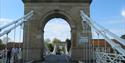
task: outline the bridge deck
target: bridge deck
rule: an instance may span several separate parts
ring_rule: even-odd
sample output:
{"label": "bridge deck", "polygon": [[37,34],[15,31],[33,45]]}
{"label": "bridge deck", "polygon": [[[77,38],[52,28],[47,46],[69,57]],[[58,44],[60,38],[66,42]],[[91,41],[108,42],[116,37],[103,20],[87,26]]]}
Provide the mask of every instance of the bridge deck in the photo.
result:
{"label": "bridge deck", "polygon": [[66,55],[49,55],[45,57],[45,61],[42,63],[70,63],[70,57]]}

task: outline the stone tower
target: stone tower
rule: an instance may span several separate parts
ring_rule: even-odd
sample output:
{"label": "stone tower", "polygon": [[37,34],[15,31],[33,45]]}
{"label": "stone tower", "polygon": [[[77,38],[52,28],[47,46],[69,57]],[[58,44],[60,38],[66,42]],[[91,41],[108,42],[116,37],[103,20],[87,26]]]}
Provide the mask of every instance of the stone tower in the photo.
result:
{"label": "stone tower", "polygon": [[83,24],[84,25],[82,28],[82,20],[80,14],[80,10],[84,10],[85,13],[89,15],[90,6],[91,0],[23,0],[25,8],[25,13],[30,12],[32,10],[34,11],[34,15],[33,16],[30,20],[30,21],[25,22],[24,26],[24,30],[23,47],[23,59],[28,60],[32,59],[36,61],[39,60],[41,60],[44,55],[43,56],[44,50],[44,28],[46,24],[50,19],[55,18],[60,18],[65,19],[70,26],[71,30],[71,44],[72,42],[71,49],[71,56],[72,60],[81,60],[85,61],[92,60],[90,55],[91,49],[91,45],[89,45],[89,41],[91,40],[91,30],[90,26],[87,25],[85,21]]}

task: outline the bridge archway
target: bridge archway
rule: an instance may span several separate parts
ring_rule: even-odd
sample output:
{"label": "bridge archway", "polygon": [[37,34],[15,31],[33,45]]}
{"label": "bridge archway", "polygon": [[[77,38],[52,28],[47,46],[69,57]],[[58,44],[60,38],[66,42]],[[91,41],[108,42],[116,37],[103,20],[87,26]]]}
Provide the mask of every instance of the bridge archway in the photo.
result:
{"label": "bridge archway", "polygon": [[[44,28],[44,37],[45,51],[46,54],[45,55],[53,54],[56,55],[56,53],[61,54],[68,54],[69,49],[70,51],[71,46],[71,42],[69,42],[71,38],[71,28],[68,22],[64,19],[58,16],[59,17],[54,18],[56,17],[50,19],[46,24]],[[67,41],[65,40],[69,40],[68,43],[67,45]],[[55,43],[55,41],[58,41],[58,43]],[[68,45],[68,49],[67,47]],[[55,48],[56,47],[58,48]]]}
{"label": "bridge archway", "polygon": [[[73,36],[74,32],[73,34],[74,31],[76,33],[75,29],[76,31],[76,23],[75,25],[74,21],[72,21],[71,17],[69,16],[71,15],[69,15],[65,12],[61,10],[53,10],[51,11],[50,11],[46,14],[45,15],[42,19],[41,22],[40,26],[41,24],[41,31],[43,31],[42,36],[43,34],[43,39],[44,37],[44,32],[45,26],[48,22],[50,20],[54,18],[59,18],[63,19],[69,24],[71,31],[70,30],[71,36],[71,44],[72,42],[71,46],[71,50],[73,46],[73,44],[77,44],[75,43],[77,42],[72,39],[77,37]],[[45,49],[45,44],[44,47]],[[43,42],[44,42],[44,41],[43,40]]]}
{"label": "bridge archway", "polygon": [[[71,38],[71,28],[69,24],[68,25],[67,21],[61,18],[59,18],[55,17],[57,18],[53,18],[49,20],[46,24],[44,28],[44,39],[45,49],[47,54],[51,54],[53,51],[54,46],[56,46],[56,44],[59,48],[59,45],[63,53],[65,53],[64,49],[64,45],[66,48],[68,46],[68,52],[70,50],[71,44],[70,40]],[[59,42],[57,43],[55,43],[55,40]],[[68,39],[69,41],[67,41]],[[68,42],[68,44],[66,43]]]}
{"label": "bridge archway", "polygon": [[[42,29],[40,30],[44,31],[45,27],[45,26],[48,22],[50,20],[54,18],[59,18],[63,19],[69,24],[71,31],[70,31],[71,35],[71,40],[72,44],[73,44],[74,39],[73,41],[72,37],[73,38],[72,34],[73,36],[73,31],[71,30],[75,30],[76,29],[76,25],[74,23],[71,19],[69,15],[64,12],[60,10],[57,11],[59,12],[55,12],[55,10],[50,12],[46,14],[48,15],[44,15],[46,16],[41,20],[43,20],[41,24],[42,26],[41,27]],[[44,35],[44,33],[41,34]],[[72,45],[70,45],[72,46],[74,45]]]}
{"label": "bridge archway", "polygon": [[[91,0],[75,0],[77,1],[69,0],[63,0],[65,1],[55,0],[50,1],[42,0],[34,0],[32,1],[24,0],[25,6],[25,13],[31,11],[29,10],[33,10],[34,11],[34,15],[30,21],[26,22],[25,22],[24,26],[23,49],[23,59],[30,60],[30,59],[37,60],[41,60],[41,57],[43,57],[44,45],[44,28],[46,24],[50,19],[55,18],[62,18],[66,20],[69,24],[71,28],[71,40],[72,44],[71,49],[71,58],[74,60],[86,60],[87,57],[87,61],[88,59],[90,54],[86,53],[87,52],[89,51],[87,47],[83,47],[85,46],[85,43],[80,43],[80,38],[83,37],[87,39],[88,41],[86,41],[87,43],[91,38],[91,29],[85,22],[83,27],[81,22],[82,20],[82,19],[80,15],[80,10],[86,9],[85,10],[85,11],[88,15],[89,13],[89,7]],[[85,56],[85,55],[89,55],[86,57]],[[89,45],[88,43],[86,44]],[[80,54],[75,54],[78,53]],[[87,29],[86,27],[87,25]]]}

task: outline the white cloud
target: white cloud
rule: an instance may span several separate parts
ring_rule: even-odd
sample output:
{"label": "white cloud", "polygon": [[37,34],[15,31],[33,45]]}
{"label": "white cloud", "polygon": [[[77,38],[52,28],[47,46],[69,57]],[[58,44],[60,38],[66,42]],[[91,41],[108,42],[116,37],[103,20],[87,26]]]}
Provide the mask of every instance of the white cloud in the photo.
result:
{"label": "white cloud", "polygon": [[125,16],[125,9],[123,9],[121,13],[124,18]]}
{"label": "white cloud", "polygon": [[13,20],[12,19],[4,18],[0,18],[0,27],[7,24],[8,23],[12,22]]}
{"label": "white cloud", "polygon": [[65,41],[66,38],[70,38],[71,34],[70,36],[70,26],[69,25],[65,20],[61,19],[53,19],[49,21],[46,25],[44,29],[45,33],[44,34],[45,39],[48,38],[52,40],[52,39],[57,38],[63,41]]}
{"label": "white cloud", "polygon": [[120,25],[125,22],[124,21],[123,19],[111,19],[113,20],[108,20],[98,21],[97,23],[101,25]]}

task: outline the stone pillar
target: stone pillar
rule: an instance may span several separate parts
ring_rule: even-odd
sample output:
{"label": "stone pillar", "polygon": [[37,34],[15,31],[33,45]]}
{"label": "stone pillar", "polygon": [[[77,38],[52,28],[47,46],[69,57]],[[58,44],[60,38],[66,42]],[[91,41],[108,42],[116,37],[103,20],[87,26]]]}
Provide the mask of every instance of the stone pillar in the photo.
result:
{"label": "stone pillar", "polygon": [[[72,35],[73,39],[71,39],[75,41],[72,41],[72,51],[71,56],[73,61],[76,62],[80,60],[80,61],[84,61],[86,63],[91,63],[91,62],[93,59],[92,55],[93,57],[93,53],[90,42],[91,38],[91,32],[90,34],[91,30],[90,26],[88,26],[88,24],[84,22],[83,23],[82,30],[73,29],[71,33],[72,33]],[[80,42],[81,41],[83,42]]]}
{"label": "stone pillar", "polygon": [[71,57],[73,61],[75,61],[77,54],[76,56],[77,52],[76,54],[77,42],[77,32],[76,28],[72,28],[71,31]]}
{"label": "stone pillar", "polygon": [[76,48],[77,46],[77,32],[76,28],[72,28],[71,31],[71,40],[72,44],[71,42],[71,48]]}
{"label": "stone pillar", "polygon": [[[91,34],[91,28],[84,20],[83,25],[83,31],[80,33],[79,38],[83,39],[82,40],[82,44],[81,42],[78,46],[79,50],[80,49],[79,53],[80,52],[79,54],[81,54],[81,56],[79,55],[80,60],[85,62],[86,63],[91,63],[91,62],[93,59],[93,54],[92,47],[90,43],[92,37]],[[80,42],[80,39],[78,39],[78,42]],[[83,36],[80,36],[81,35]],[[81,57],[81,58],[80,59],[80,57]]]}
{"label": "stone pillar", "polygon": [[23,60],[26,61],[31,61],[31,60],[35,61],[33,60],[37,61],[41,60],[43,56],[43,51],[44,53],[43,49],[44,51],[44,46],[43,42],[44,44],[43,39],[43,34],[42,36],[43,31],[39,30],[38,29],[36,24],[33,25],[32,23],[32,26],[30,22],[25,22],[24,29],[24,39],[23,43],[24,41],[23,46]]}

